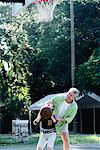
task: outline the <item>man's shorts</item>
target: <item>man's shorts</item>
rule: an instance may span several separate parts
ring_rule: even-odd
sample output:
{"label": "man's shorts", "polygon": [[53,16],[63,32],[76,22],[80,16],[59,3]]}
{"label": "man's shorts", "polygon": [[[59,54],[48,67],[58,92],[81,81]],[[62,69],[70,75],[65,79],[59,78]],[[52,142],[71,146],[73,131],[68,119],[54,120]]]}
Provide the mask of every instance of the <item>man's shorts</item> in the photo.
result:
{"label": "man's shorts", "polygon": [[61,132],[68,134],[69,134],[68,128],[68,124],[67,124],[62,128]]}

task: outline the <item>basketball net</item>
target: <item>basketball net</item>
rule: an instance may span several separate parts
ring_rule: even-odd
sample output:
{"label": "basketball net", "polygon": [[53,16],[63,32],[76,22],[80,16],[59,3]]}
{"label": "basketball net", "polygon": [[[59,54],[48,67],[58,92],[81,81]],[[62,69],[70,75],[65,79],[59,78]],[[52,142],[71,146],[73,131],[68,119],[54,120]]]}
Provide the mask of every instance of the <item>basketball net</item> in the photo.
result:
{"label": "basketball net", "polygon": [[37,8],[38,13],[37,18],[39,22],[49,22],[53,20],[53,13],[55,8],[58,3],[58,0],[37,0],[34,2],[32,3],[35,4]]}
{"label": "basketball net", "polygon": [[36,6],[37,12],[37,16],[36,14],[35,19],[39,22],[49,22],[53,20],[53,13],[55,8],[59,1],[60,0],[25,0],[25,5],[23,8],[22,4],[18,3],[18,4],[13,3],[15,4],[12,4],[12,15],[15,16],[21,11],[26,9],[26,8],[32,4],[34,4]]}

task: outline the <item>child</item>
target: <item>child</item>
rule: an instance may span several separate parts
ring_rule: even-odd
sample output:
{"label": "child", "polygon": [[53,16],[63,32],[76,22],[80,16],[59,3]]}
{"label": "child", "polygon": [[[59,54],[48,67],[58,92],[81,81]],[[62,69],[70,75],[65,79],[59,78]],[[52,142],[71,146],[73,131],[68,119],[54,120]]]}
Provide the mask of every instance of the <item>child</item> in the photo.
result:
{"label": "child", "polygon": [[51,107],[52,109],[52,104],[48,104],[50,103],[46,104],[44,107],[43,106],[39,112],[37,117],[33,122],[35,125],[40,122],[40,136],[37,146],[37,150],[43,150],[43,149],[47,143],[47,150],[53,150],[54,144],[56,137],[55,125],[57,122],[57,121],[54,115],[52,115],[52,111]]}

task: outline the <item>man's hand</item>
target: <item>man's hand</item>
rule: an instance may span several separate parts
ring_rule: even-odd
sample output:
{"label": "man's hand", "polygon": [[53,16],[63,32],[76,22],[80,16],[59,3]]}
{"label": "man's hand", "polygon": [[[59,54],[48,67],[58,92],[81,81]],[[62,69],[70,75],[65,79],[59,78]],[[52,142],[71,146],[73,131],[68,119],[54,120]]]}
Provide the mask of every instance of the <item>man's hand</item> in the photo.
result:
{"label": "man's hand", "polygon": [[51,118],[55,124],[56,123],[58,122],[58,121],[52,114]]}
{"label": "man's hand", "polygon": [[57,118],[58,122],[65,122],[65,119],[61,118],[57,117],[59,118]]}

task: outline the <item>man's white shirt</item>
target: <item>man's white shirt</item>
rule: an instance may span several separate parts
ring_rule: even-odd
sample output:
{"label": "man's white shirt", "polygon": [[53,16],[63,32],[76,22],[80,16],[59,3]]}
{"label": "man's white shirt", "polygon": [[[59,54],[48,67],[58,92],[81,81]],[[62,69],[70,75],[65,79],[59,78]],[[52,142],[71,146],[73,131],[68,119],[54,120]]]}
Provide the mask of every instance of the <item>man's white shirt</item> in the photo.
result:
{"label": "man's white shirt", "polygon": [[61,106],[60,106],[58,115],[56,116],[61,117],[62,117],[65,112],[68,108],[70,104],[69,104],[65,101],[64,101]]}

